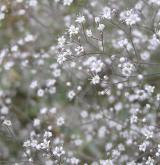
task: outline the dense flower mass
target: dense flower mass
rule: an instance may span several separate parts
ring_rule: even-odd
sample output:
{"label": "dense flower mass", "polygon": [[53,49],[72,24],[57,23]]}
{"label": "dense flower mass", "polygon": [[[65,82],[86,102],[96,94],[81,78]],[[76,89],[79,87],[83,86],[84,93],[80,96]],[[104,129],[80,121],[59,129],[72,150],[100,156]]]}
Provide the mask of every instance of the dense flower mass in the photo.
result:
{"label": "dense flower mass", "polygon": [[109,0],[107,1],[101,0],[16,0],[8,1],[2,0],[0,3],[0,26],[1,30],[0,45],[0,137],[0,164],[31,165],[156,165],[160,164],[160,62],[160,0]]}

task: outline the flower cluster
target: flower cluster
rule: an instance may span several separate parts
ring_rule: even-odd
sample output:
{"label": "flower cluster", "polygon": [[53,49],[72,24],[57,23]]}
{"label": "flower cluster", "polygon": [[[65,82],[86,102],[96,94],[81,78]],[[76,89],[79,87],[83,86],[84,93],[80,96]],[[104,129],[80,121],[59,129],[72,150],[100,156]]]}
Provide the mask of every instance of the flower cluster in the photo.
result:
{"label": "flower cluster", "polygon": [[0,2],[1,41],[0,60],[0,121],[1,157],[0,164],[4,162],[15,164],[29,164],[60,165],[124,165],[155,165],[160,163],[160,99],[159,74],[160,59],[159,55],[160,41],[160,1],[156,0],[139,0],[130,2],[126,0],[121,1],[109,0],[107,2],[102,0],[90,0],[86,1],[62,0],[47,1],[41,0],[17,0],[15,1]]}

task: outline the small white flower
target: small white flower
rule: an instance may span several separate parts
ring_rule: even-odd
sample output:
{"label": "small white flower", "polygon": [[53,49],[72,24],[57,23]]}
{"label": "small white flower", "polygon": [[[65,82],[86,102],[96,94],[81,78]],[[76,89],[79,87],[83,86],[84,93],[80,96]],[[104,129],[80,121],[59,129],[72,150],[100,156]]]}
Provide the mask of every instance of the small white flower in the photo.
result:
{"label": "small white flower", "polygon": [[10,120],[5,120],[4,119],[3,124],[7,126],[11,126],[12,124]]}
{"label": "small white flower", "polygon": [[154,165],[154,159],[153,159],[149,156],[145,164],[148,165]]}
{"label": "small white flower", "polygon": [[106,159],[108,160],[100,160],[100,165],[114,165],[112,160]]}
{"label": "small white flower", "polygon": [[99,75],[94,75],[96,76],[92,77],[91,81],[92,82],[90,83],[95,85],[100,83],[100,79]]}
{"label": "small white flower", "polygon": [[9,108],[5,106],[4,106],[0,109],[0,113],[3,115],[4,115],[8,114],[9,110]]}
{"label": "small white flower", "polygon": [[135,68],[133,64],[129,62],[125,62],[121,65],[120,65],[122,69],[122,74],[127,77],[131,76],[132,74],[135,70]]}
{"label": "small white flower", "polygon": [[35,81],[32,81],[30,85],[31,90],[32,89],[35,89],[38,85],[38,83],[35,79]]}
{"label": "small white flower", "polygon": [[147,139],[153,138],[154,133],[153,132],[152,130],[146,128],[145,127],[142,131],[144,135],[146,138]]}
{"label": "small white flower", "polygon": [[79,55],[84,52],[84,48],[81,46],[77,46],[79,47],[75,48],[75,50],[77,54],[78,55]]}
{"label": "small white flower", "polygon": [[77,16],[76,22],[82,24],[80,23],[84,23],[86,21],[84,16],[79,16],[78,18]]}
{"label": "small white flower", "polygon": [[139,150],[145,152],[147,147],[148,145],[149,147],[149,143],[150,142],[146,141],[144,142],[140,145],[139,146]]}
{"label": "small white flower", "polygon": [[97,57],[92,56],[88,58],[84,63],[84,65],[89,67],[92,72],[96,72],[97,73],[101,72],[104,66],[104,62],[103,64],[102,60],[95,58]]}
{"label": "small white flower", "polygon": [[131,124],[136,123],[137,123],[138,117],[136,115],[132,115],[130,121]]}
{"label": "small white flower", "polygon": [[63,5],[66,6],[70,6],[72,4],[73,0],[63,0]]}
{"label": "small white flower", "polygon": [[34,119],[33,126],[37,127],[38,126],[40,125],[40,120],[38,119]]}
{"label": "small white flower", "polygon": [[96,28],[100,31],[103,31],[105,27],[105,25],[103,24],[99,24],[98,28]]}
{"label": "small white flower", "polygon": [[37,0],[29,0],[29,6],[34,7],[36,7],[38,3]]}
{"label": "small white flower", "polygon": [[147,93],[151,95],[154,91],[155,87],[150,85],[145,85],[145,87],[144,87],[147,92]]}
{"label": "small white flower", "polygon": [[58,147],[56,146],[54,150],[53,151],[53,155],[60,157],[60,156],[65,154],[65,152],[62,146]]}
{"label": "small white flower", "polygon": [[93,35],[91,30],[89,29],[86,30],[86,34],[88,37],[92,37]]}
{"label": "small white flower", "polygon": [[31,144],[30,140],[28,140],[24,142],[23,145],[25,147],[30,147],[31,145]]}
{"label": "small white flower", "polygon": [[72,100],[75,96],[76,95],[74,91],[72,90],[68,92],[67,97],[70,99],[68,100]]}
{"label": "small white flower", "polygon": [[71,25],[69,28],[68,33],[69,31],[70,36],[75,35],[79,33],[79,28],[74,26],[75,25]]}
{"label": "small white flower", "polygon": [[111,17],[112,12],[110,8],[109,7],[105,7],[104,9],[103,7],[102,18],[104,18],[109,20],[113,17]]}
{"label": "small white flower", "polygon": [[65,121],[63,117],[59,117],[57,120],[57,125],[60,126],[64,125]]}
{"label": "small white flower", "polygon": [[63,36],[62,36],[58,38],[58,45],[63,46],[66,41],[66,38]]}
{"label": "small white flower", "polygon": [[58,54],[57,62],[60,64],[62,64],[66,61],[67,57],[66,59],[66,54],[62,53],[60,54]]}
{"label": "small white flower", "polygon": [[70,160],[71,164],[76,165],[78,165],[80,161],[80,160],[74,157],[73,156]]}
{"label": "small white flower", "polygon": [[150,58],[150,53],[146,51],[144,51],[144,52],[140,54],[141,59],[144,60],[149,60]]}
{"label": "small white flower", "polygon": [[100,21],[100,17],[95,17],[95,23],[99,23]]}
{"label": "small white flower", "polygon": [[44,95],[44,90],[42,89],[38,89],[37,94],[39,97],[43,97]]}
{"label": "small white flower", "polygon": [[131,10],[124,11],[120,13],[120,20],[124,21],[127,25],[133,25],[141,21],[141,19],[139,15],[135,10],[131,9]]}

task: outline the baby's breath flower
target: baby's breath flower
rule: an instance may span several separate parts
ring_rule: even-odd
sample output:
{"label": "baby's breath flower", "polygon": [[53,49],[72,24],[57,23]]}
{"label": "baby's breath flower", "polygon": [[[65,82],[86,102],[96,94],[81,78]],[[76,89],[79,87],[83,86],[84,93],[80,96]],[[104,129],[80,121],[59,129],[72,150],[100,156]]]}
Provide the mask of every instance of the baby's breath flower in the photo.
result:
{"label": "baby's breath flower", "polygon": [[136,11],[137,10],[129,9],[131,10],[124,11],[120,13],[120,20],[124,21],[127,25],[133,25],[141,21],[141,19],[139,15]]}
{"label": "baby's breath flower", "polygon": [[72,4],[73,0],[63,0],[63,5],[66,6],[70,6]]}
{"label": "baby's breath flower", "polygon": [[100,77],[97,75],[96,75],[92,77],[91,82],[91,83],[95,85],[100,83]]}
{"label": "baby's breath flower", "polygon": [[79,28],[74,26],[75,25],[71,25],[69,28],[68,33],[69,31],[70,36],[75,35],[79,33]]}
{"label": "baby's breath flower", "polygon": [[63,46],[66,40],[64,36],[62,36],[58,38],[58,45]]}
{"label": "baby's breath flower", "polygon": [[57,120],[57,125],[60,126],[64,125],[65,121],[63,117],[59,117]]}
{"label": "baby's breath flower", "polygon": [[72,90],[70,90],[67,95],[67,97],[70,99],[68,100],[72,100],[76,95],[76,93]]}
{"label": "baby's breath flower", "polygon": [[100,31],[103,31],[105,27],[105,25],[103,24],[99,24],[98,28],[96,28]]}
{"label": "baby's breath flower", "polygon": [[92,37],[93,35],[91,30],[89,29],[86,30],[86,34],[88,37]]}
{"label": "baby's breath flower", "polygon": [[75,48],[75,50],[77,54],[78,55],[79,55],[84,52],[84,48],[81,46],[77,46],[79,47]]}
{"label": "baby's breath flower", "polygon": [[5,119],[3,122],[3,124],[7,126],[11,126],[12,124],[10,120]]}
{"label": "baby's breath flower", "polygon": [[54,155],[59,157],[65,154],[65,152],[62,146],[59,147],[57,145],[53,151],[53,155]]}
{"label": "baby's breath flower", "polygon": [[106,6],[106,7],[103,8],[102,17],[103,18],[110,20],[112,17],[111,16],[112,12],[110,8]]}
{"label": "baby's breath flower", "polygon": [[82,24],[80,23],[85,23],[85,21],[86,21],[84,16],[79,16],[78,18],[77,16],[76,22]]}

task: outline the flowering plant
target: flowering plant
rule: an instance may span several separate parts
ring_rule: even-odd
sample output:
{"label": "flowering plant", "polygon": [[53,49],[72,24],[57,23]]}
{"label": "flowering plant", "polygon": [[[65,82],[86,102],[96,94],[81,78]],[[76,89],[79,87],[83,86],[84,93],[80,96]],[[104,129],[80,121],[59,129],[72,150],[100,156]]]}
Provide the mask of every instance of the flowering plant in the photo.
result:
{"label": "flowering plant", "polygon": [[69,165],[100,165],[114,165],[118,164],[135,165],[154,165],[160,163],[160,124],[159,120],[160,114],[160,90],[159,86],[160,66],[159,48],[160,48],[160,0],[134,0],[130,2],[127,0],[120,1],[110,0],[106,2],[101,0],[76,1],[72,0],[16,0],[14,1],[4,1],[0,2],[0,19],[2,34],[0,56],[0,73],[1,77],[0,96],[0,140],[0,163],[22,164]]}

